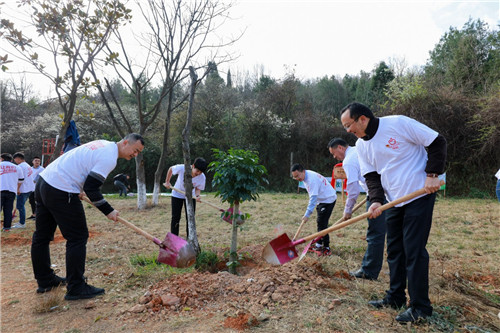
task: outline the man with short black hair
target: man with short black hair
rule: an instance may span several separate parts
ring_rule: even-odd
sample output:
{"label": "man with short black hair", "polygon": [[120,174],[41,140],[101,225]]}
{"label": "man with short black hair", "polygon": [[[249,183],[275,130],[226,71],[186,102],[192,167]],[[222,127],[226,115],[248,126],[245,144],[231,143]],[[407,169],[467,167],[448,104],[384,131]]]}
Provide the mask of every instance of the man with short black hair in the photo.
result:
{"label": "man with short black hair", "polygon": [[[301,164],[294,164],[291,168],[292,178],[300,182],[303,182],[309,195],[309,202],[303,217],[302,218],[302,222],[307,222],[312,214],[314,208],[316,208],[317,216],[317,232],[327,229],[329,220],[337,199],[336,191],[326,179],[325,177],[316,172],[309,170],[305,170]],[[327,256],[331,254],[331,251],[329,245],[329,235],[327,234],[311,245],[310,250],[321,256]]]}
{"label": "man with short black hair", "polygon": [[12,162],[12,155],[8,153],[2,153],[0,156],[0,183],[1,197],[0,210],[3,210],[4,216],[2,231],[10,231],[12,222],[12,214],[14,202],[17,194],[24,179],[24,175],[22,169],[17,165]]}
{"label": "man with short black hair", "polygon": [[[31,255],[34,274],[38,284],[37,293],[44,293],[60,285],[67,284],[66,300],[88,299],[103,294],[105,290],[87,284],[84,277],[87,241],[89,236],[84,209],[80,199],[85,195],[92,201],[93,205],[111,220],[116,221],[119,214],[104,198],[100,189],[106,177],[116,166],[118,157],[129,160],[141,153],[144,148],[144,139],[139,134],[131,133],[117,143],[103,140],[96,140],[80,146],[65,153],[50,164],[42,172],[36,186],[36,192],[35,197],[37,202],[36,229],[33,235],[31,250]],[[56,275],[51,267],[49,243],[53,240],[54,233],[58,226],[66,242],[66,279]]]}
{"label": "man with short black hair", "polygon": [[[201,191],[205,189],[206,177],[204,173],[209,165],[204,158],[197,157],[191,167],[191,172],[193,188],[192,196],[193,208],[195,211],[196,207],[196,201],[200,202],[201,200],[200,195]],[[172,209],[171,216],[171,233],[179,236],[179,228],[183,205],[185,205],[186,196],[182,193],[173,190],[171,200]],[[184,180],[185,166],[184,164],[179,164],[169,167],[164,185],[167,189],[171,188],[170,180],[173,175],[177,175],[177,178],[174,187],[179,190],[185,192]],[[186,239],[189,235],[189,230],[187,222],[186,224]],[[184,208],[187,221],[187,204]]]}
{"label": "man with short black hair", "polygon": [[[44,166],[41,166],[41,162],[40,157],[36,156],[32,159],[33,181],[36,187],[36,183],[39,177],[40,172],[44,170]],[[28,218],[31,219],[35,219],[36,213],[35,190],[30,193],[29,199],[30,207],[31,205],[32,215]]]}
{"label": "man with short black hair", "polygon": [[16,207],[19,213],[19,222],[12,226],[12,228],[25,228],[26,218],[26,213],[25,204],[28,199],[30,195],[35,189],[35,185],[33,181],[33,171],[31,166],[25,161],[25,157],[22,152],[18,152],[13,155],[14,162],[23,170],[24,179],[20,187],[16,200]]}
{"label": "man with short black hair", "polygon": [[341,122],[347,132],[355,134],[358,138],[356,144],[361,171],[365,178],[371,203],[369,210],[371,218],[376,218],[382,213],[379,209],[385,198],[390,202],[425,187],[426,194],[397,205],[386,211],[387,239],[387,256],[390,272],[390,287],[383,299],[368,303],[377,308],[388,307],[399,308],[405,306],[406,302],[405,290],[407,286],[410,299],[410,307],[395,318],[400,323],[414,322],[432,315],[432,308],[429,297],[429,257],[426,247],[432,223],[432,216],[436,194],[440,187],[438,175],[444,172],[446,156],[446,139],[437,132],[410,117],[402,116],[389,116],[377,118],[368,107],[360,103],[352,103],[341,109]]}
{"label": "man with short black hair", "polygon": [[127,174],[120,173],[113,178],[114,182],[114,185],[118,188],[119,192],[119,195],[121,198],[122,194],[126,197],[127,195],[127,189],[130,189],[130,184],[129,186],[128,179],[131,177]]}
{"label": "man with short black hair", "polygon": [[[348,221],[352,216],[352,210],[360,193],[360,188],[363,188],[367,193],[367,189],[364,178],[361,174],[356,147],[349,146],[346,141],[340,138],[334,138],[329,142],[328,147],[329,151],[333,157],[342,162],[342,166],[347,178],[347,185],[346,192],[348,193],[345,206],[343,219]],[[358,270],[349,272],[350,275],[359,278],[371,280],[377,280],[382,267],[384,255],[384,250],[386,230],[385,219],[385,211],[380,216],[375,219],[368,218],[368,226],[366,236],[367,248],[364,255],[361,266]],[[367,210],[370,205],[369,197],[367,197]]]}

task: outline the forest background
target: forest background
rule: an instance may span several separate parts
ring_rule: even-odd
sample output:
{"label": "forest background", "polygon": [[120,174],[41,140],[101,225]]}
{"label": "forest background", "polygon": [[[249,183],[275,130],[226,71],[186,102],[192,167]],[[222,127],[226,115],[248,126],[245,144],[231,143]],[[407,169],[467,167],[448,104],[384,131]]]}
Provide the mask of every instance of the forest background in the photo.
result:
{"label": "forest background", "polygon": [[[330,176],[335,163],[327,149],[327,144],[332,137],[342,137],[353,146],[357,138],[345,132],[339,120],[341,108],[354,100],[366,104],[379,116],[398,114],[414,118],[443,134],[448,142],[447,179],[447,195],[475,197],[494,197],[495,175],[500,165],[500,41],[499,27],[491,29],[486,23],[471,18],[462,28],[450,28],[430,53],[427,63],[420,68],[407,68],[403,59],[379,62],[372,72],[361,71],[358,75],[333,76],[300,80],[295,76],[293,66],[284,77],[273,77],[264,74],[264,68],[232,77],[230,71],[224,74],[219,73],[216,60],[197,67],[204,72],[196,90],[190,139],[191,157],[203,156],[208,162],[212,161],[212,149],[226,150],[230,148],[245,149],[258,152],[261,164],[267,168],[269,184],[265,187],[267,191],[288,192],[297,190],[297,183],[290,178],[289,168],[292,163],[299,163],[326,176]],[[135,82],[114,78],[99,92],[92,83],[77,93],[75,112],[72,118],[76,123],[82,143],[97,139],[120,140],[121,134],[114,123],[127,127],[122,118],[114,118],[105,97],[114,96],[121,112],[132,125],[141,123],[136,109],[149,110],[160,100],[157,117],[144,132],[146,147],[142,154],[147,191],[152,191],[158,162],[165,165],[160,178],[164,179],[168,166],[183,163],[182,137],[188,106],[189,75],[165,93],[164,87],[137,77]],[[9,152],[23,151],[30,162],[32,157],[42,155],[42,139],[55,138],[61,129],[63,114],[58,100],[39,100],[34,94],[29,82],[17,83],[1,80],[1,151]],[[126,172],[135,180],[136,165],[119,160],[118,166],[108,178],[103,188],[104,192],[113,192],[112,178],[115,174]],[[164,132],[167,121],[170,130],[165,154],[162,154],[165,142]],[[140,101],[133,89],[138,82],[142,83]],[[212,174],[207,173],[207,190],[211,191]]]}

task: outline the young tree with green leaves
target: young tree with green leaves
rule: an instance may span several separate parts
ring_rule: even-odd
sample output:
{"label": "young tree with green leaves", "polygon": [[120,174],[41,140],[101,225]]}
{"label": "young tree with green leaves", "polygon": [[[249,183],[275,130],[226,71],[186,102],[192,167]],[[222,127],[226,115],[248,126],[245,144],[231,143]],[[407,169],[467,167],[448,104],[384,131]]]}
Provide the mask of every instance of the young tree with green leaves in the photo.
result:
{"label": "young tree with green leaves", "polygon": [[237,245],[237,239],[238,221],[248,218],[248,214],[241,215],[239,211],[239,206],[241,202],[248,201],[256,201],[258,198],[258,193],[262,188],[261,182],[268,183],[267,179],[263,177],[268,173],[266,169],[263,165],[259,165],[259,160],[257,152],[231,148],[226,152],[217,149],[213,149],[214,161],[209,164],[209,170],[215,173],[212,181],[212,185],[216,190],[216,196],[220,196],[223,202],[229,202],[233,210],[232,223],[232,235],[230,253],[229,269],[232,274],[236,274],[236,268],[238,264]]}

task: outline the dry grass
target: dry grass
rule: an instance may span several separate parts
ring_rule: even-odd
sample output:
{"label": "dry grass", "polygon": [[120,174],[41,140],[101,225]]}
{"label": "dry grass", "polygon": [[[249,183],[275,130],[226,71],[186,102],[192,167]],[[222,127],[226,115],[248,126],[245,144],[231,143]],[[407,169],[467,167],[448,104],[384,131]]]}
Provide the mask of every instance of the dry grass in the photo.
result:
{"label": "dry grass", "polygon": [[[367,305],[368,300],[382,297],[388,286],[388,268],[385,262],[378,281],[350,280],[338,276],[337,272],[353,270],[359,267],[365,248],[366,221],[362,221],[330,234],[333,256],[316,259],[331,278],[334,287],[309,292],[297,303],[286,302],[275,306],[267,319],[251,330],[257,332],[285,332],[292,331],[341,332],[500,332],[500,266],[498,262],[500,251],[500,203],[490,200],[444,199],[440,197],[436,204],[432,229],[427,249],[430,255],[430,295],[436,314],[426,323],[409,327],[399,325],[393,320],[398,311],[390,309],[375,310]],[[187,313],[161,320],[151,320],[138,313],[133,321],[124,321],[120,314],[136,304],[139,297],[153,284],[166,279],[173,274],[183,274],[194,269],[178,270],[164,265],[150,272],[141,272],[131,262],[131,258],[138,256],[152,257],[158,253],[155,245],[122,225],[107,221],[99,211],[86,205],[89,229],[97,234],[88,241],[86,273],[90,283],[106,289],[106,294],[94,311],[105,312],[92,315],[107,320],[99,320],[92,326],[81,326],[81,331],[92,332],[144,331],[159,332],[182,331],[186,332],[231,331],[222,327],[225,314],[219,312],[210,317],[205,314]],[[252,215],[239,233],[239,248],[259,244],[264,245],[284,230],[292,237],[299,225],[308,200],[307,194],[303,191],[299,194],[270,193],[261,195],[257,202],[244,202],[239,210]],[[135,210],[135,199],[111,197],[109,201],[121,212],[121,216],[157,237],[162,237],[170,230],[170,197],[160,197],[160,206],[140,211]],[[221,254],[230,249],[231,227],[220,219],[217,211],[207,205],[198,204],[196,213],[198,238],[203,250],[214,250]],[[61,315],[85,317],[89,312],[71,303],[70,311],[64,311],[57,301],[43,301],[33,312],[43,312],[57,305],[56,310],[31,319],[35,323],[43,319],[44,326],[57,325]],[[59,267],[64,267],[64,242],[51,246],[52,260]],[[329,222],[334,223],[341,216],[343,203],[340,197]],[[301,235],[305,236],[316,231],[316,224],[313,218],[303,229]],[[204,199],[224,207],[213,195],[207,194]],[[296,260],[286,265],[308,265],[312,260],[305,260],[297,264]],[[181,221],[181,236],[185,237],[185,217]],[[341,305],[331,306],[336,299],[341,299]],[[9,307],[2,307],[4,314],[8,315]],[[27,279],[33,279],[28,268]]]}
{"label": "dry grass", "polygon": [[[497,315],[500,311],[500,268],[497,261],[500,250],[499,234],[500,226],[500,204],[492,200],[447,199],[440,197],[436,204],[433,225],[428,247],[431,258],[430,269],[430,297],[435,309],[435,316],[426,324],[419,326],[419,330],[430,331],[452,331],[476,328],[491,332],[500,331],[500,322]],[[362,280],[350,281],[333,277],[335,272],[353,270],[359,267],[365,248],[366,221],[362,221],[330,234],[334,256],[319,259],[325,271],[342,284],[345,290],[335,290],[323,291],[296,305],[296,309],[285,309],[279,315],[279,324],[267,323],[260,328],[264,331],[271,329],[286,331],[286,327],[293,329],[313,329],[318,331],[368,332],[373,331],[406,331],[406,329],[394,323],[395,310],[374,311],[366,305],[367,300],[382,297],[388,285],[388,268],[385,262],[379,281],[374,282]],[[309,198],[303,190],[300,194],[286,194],[278,193],[262,194],[258,202],[246,202],[241,205],[241,211],[252,215],[239,234],[239,247],[266,243],[285,230],[291,237],[297,229]],[[230,225],[220,221],[217,211],[207,205],[197,204],[197,225],[199,242],[204,250],[229,249],[231,233]],[[164,235],[169,229],[170,210],[168,198],[161,198],[160,207],[141,212],[124,209],[123,200],[118,201],[124,217],[131,216],[134,222],[156,235]],[[341,217],[343,203],[340,197],[330,221],[332,223]],[[305,236],[316,231],[316,223],[312,219],[303,229],[301,235]],[[332,311],[328,310],[329,301],[340,297],[344,303]],[[205,200],[224,206],[208,193]],[[185,226],[181,225],[182,237]],[[134,201],[130,200],[128,204],[133,205]]]}

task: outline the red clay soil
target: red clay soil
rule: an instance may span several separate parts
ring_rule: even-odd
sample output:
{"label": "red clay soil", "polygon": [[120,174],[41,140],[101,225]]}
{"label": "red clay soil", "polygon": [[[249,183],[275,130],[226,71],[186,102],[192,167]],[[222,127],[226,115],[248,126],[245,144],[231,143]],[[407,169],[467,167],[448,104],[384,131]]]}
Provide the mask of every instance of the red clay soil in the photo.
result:
{"label": "red clay soil", "polygon": [[281,307],[298,302],[308,292],[320,289],[332,289],[335,294],[340,295],[345,294],[346,290],[342,283],[342,279],[350,277],[346,271],[338,271],[333,278],[326,273],[318,261],[307,257],[300,264],[294,263],[277,266],[271,266],[264,262],[260,257],[262,246],[257,245],[250,247],[244,248],[239,252],[252,253],[251,257],[259,260],[247,259],[242,262],[243,266],[239,268],[240,275],[233,275],[226,271],[219,271],[218,273],[196,272],[172,276],[153,285],[125,315],[126,316],[136,313],[147,312],[153,318],[158,314],[169,316],[181,314],[185,311],[214,313],[223,312],[228,316],[223,326],[240,330],[256,324],[255,317],[275,307]]}
{"label": "red clay soil", "polygon": [[[1,241],[2,245],[13,246],[21,246],[31,244],[32,238],[32,234],[18,233],[15,231],[11,231],[2,233]],[[58,228],[54,236],[53,243],[59,243],[65,241]],[[100,232],[89,231],[89,238],[97,236]]]}

